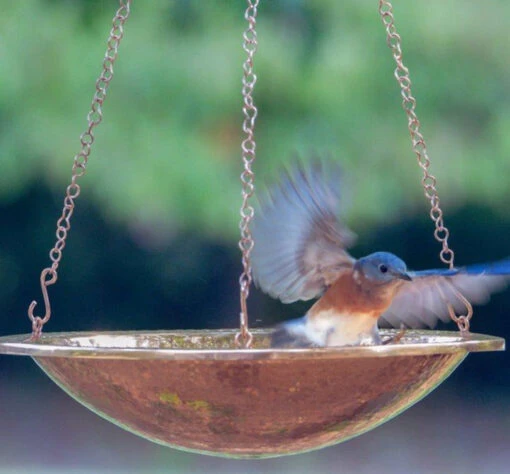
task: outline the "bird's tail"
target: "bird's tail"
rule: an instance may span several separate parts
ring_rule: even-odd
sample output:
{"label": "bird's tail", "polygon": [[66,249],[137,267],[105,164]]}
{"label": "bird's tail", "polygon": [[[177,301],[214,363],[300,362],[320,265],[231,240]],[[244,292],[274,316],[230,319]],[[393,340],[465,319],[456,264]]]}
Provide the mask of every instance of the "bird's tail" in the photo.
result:
{"label": "bird's tail", "polygon": [[313,345],[307,336],[305,331],[306,317],[300,318],[285,322],[277,326],[274,331],[271,338],[271,347],[276,348],[300,348],[309,347]]}

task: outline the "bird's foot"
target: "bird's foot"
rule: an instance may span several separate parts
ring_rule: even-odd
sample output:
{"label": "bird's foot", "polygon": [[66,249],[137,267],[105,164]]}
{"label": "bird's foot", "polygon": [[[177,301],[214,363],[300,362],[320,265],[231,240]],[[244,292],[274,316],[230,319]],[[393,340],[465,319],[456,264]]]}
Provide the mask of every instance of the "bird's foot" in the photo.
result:
{"label": "bird's foot", "polygon": [[407,330],[407,328],[403,325],[401,325],[400,331],[394,336],[390,337],[386,339],[382,342],[383,345],[392,344],[397,344],[401,341],[405,334]]}

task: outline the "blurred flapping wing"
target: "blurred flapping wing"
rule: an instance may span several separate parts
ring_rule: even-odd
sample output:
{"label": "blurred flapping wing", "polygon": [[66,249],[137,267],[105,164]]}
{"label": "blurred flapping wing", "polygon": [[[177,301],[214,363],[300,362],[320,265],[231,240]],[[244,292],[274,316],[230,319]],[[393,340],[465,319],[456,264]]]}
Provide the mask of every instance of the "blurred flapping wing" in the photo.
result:
{"label": "blurred flapping wing", "polygon": [[263,291],[285,303],[289,303],[299,300],[307,300],[321,295],[326,288],[338,278],[342,270],[351,268],[355,260],[344,250],[354,242],[356,236],[337,219],[340,205],[339,189],[341,185],[341,174],[338,164],[317,162],[310,166],[299,165],[283,175],[279,184],[260,200],[260,208],[254,217],[253,234],[255,243],[252,255],[254,281]]}
{"label": "blurred flapping wing", "polygon": [[404,283],[397,292],[390,307],[380,318],[379,325],[397,327],[404,326],[410,328],[434,327],[440,319],[445,322],[450,321],[447,303],[451,303],[457,314],[465,314],[466,308],[458,294],[459,291],[472,305],[483,304],[489,300],[491,294],[505,288],[510,280],[510,258],[499,262],[469,266],[464,268],[449,270],[432,270],[410,273],[414,281]]}

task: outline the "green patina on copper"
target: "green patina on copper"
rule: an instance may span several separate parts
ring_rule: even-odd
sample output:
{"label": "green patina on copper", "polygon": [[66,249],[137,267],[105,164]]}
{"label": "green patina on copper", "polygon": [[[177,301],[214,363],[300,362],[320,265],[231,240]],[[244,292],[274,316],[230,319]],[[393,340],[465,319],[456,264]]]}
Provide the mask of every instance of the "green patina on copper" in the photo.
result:
{"label": "green patina on copper", "polygon": [[159,400],[165,404],[170,405],[171,409],[191,410],[203,416],[204,415],[209,417],[214,416],[225,416],[232,412],[226,408],[213,406],[208,402],[204,400],[197,400],[183,401],[176,392],[163,392],[159,394]]}
{"label": "green patina on copper", "polygon": [[181,406],[182,406],[183,403],[179,396],[175,393],[168,392],[164,392],[159,395],[159,400],[164,403],[168,404],[175,408]]}

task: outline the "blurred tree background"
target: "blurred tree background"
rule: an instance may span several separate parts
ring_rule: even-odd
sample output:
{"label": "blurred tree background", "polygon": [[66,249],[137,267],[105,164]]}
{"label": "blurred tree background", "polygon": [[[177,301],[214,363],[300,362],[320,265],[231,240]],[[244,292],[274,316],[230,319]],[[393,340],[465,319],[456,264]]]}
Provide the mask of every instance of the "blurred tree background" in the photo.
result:
{"label": "blurred tree background", "polygon": [[[239,253],[237,247],[240,198],[241,85],[245,2],[229,0],[154,0],[133,6],[89,164],[59,274],[59,283],[50,289],[54,316],[47,330],[198,328],[236,327],[238,316]],[[394,66],[375,2],[320,0],[262,0],[258,19],[259,49],[254,60],[258,80],[254,96],[258,106],[256,183],[269,182],[294,155],[317,155],[339,160],[345,169],[347,193],[346,219],[360,237],[354,256],[381,248],[396,252],[414,269],[439,265],[430,222],[393,72]],[[432,398],[383,428],[341,446],[313,454],[273,461],[236,463],[183,454],[154,446],[107,425],[61,394],[26,361],[7,357],[0,358],[0,458],[6,467],[36,472],[35,462],[52,472],[71,467],[89,472],[128,467],[147,473],[173,465],[176,471],[211,470],[238,472],[326,469],[333,465],[364,472],[410,472],[409,463],[416,462],[411,472],[445,472],[450,461],[467,472],[505,472],[510,456],[503,448],[510,443],[510,363],[505,354],[473,355]],[[116,2],[112,0],[23,0],[3,3],[0,9],[0,282],[0,334],[27,332],[26,306],[33,298],[40,300],[39,271],[47,265],[57,219],[100,67]],[[433,0],[395,3],[397,26],[403,38],[404,60],[410,70],[422,122],[458,264],[501,258],[510,254],[509,174],[510,166],[510,64],[508,60],[510,3],[494,0],[485,3]],[[510,336],[508,291],[475,312],[474,331]],[[307,305],[285,307],[254,291],[250,301],[252,324],[265,326],[303,312]],[[392,449],[391,438],[402,444],[398,459],[369,457]],[[48,412],[30,417],[38,396],[47,396]],[[25,458],[26,436],[37,447]],[[63,419],[85,424],[84,433],[76,434],[74,424]],[[473,419],[456,416],[459,409],[471,410]],[[91,440],[86,429],[109,433]],[[71,431],[80,445],[81,458],[71,444]],[[97,468],[85,469],[93,451]],[[418,422],[425,433],[413,442]],[[34,392],[20,397],[19,392],[30,385]],[[127,447],[139,457],[129,459]]]}

